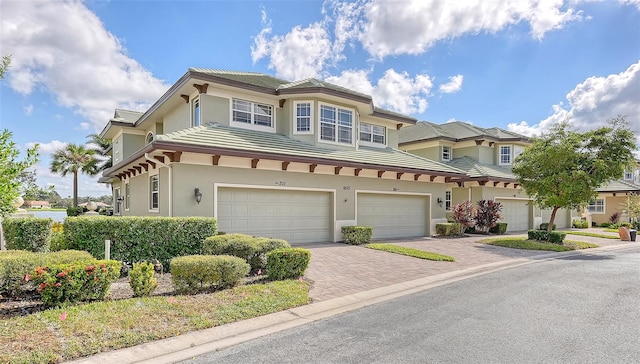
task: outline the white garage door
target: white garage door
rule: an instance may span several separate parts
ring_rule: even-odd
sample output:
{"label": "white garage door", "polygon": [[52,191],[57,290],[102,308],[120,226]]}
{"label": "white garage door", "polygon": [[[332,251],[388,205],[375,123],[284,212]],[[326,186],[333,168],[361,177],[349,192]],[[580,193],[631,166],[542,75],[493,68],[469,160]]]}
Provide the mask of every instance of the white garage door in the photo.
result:
{"label": "white garage door", "polygon": [[427,220],[428,196],[371,194],[359,193],[357,196],[357,224],[363,226],[373,226],[373,238],[412,237],[428,235],[427,228]]}
{"label": "white garage door", "polygon": [[218,188],[218,197],[217,214],[219,230],[228,233],[242,233],[252,235],[284,239],[291,243],[320,242],[332,241],[332,202],[330,193],[288,190],[249,189],[245,188]]}
{"label": "white garage door", "polygon": [[[559,209],[556,213],[555,220],[554,218],[554,223],[557,229],[569,227],[569,221],[568,216],[569,210],[563,209]],[[545,223],[549,222],[551,217],[552,209],[545,209],[541,211],[542,222]]]}
{"label": "white garage door", "polygon": [[530,229],[529,220],[530,222],[530,207],[527,200],[495,199],[502,204],[502,221],[507,223],[507,231],[522,231]]}

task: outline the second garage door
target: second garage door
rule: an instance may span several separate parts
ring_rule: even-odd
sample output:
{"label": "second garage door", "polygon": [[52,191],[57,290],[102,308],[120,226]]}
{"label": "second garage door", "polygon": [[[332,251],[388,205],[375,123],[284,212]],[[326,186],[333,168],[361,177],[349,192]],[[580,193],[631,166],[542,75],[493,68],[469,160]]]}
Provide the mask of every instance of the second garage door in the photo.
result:
{"label": "second garage door", "polygon": [[[554,218],[554,223],[558,229],[570,227],[569,217],[568,219],[569,210],[563,209],[559,209],[556,213],[555,220]],[[551,217],[552,209],[545,209],[541,211],[542,223],[549,222]]]}
{"label": "second garage door", "polygon": [[507,223],[507,231],[522,231],[530,229],[530,207],[528,204],[528,200],[495,199],[502,204],[502,221]]}
{"label": "second garage door", "polygon": [[218,193],[217,209],[218,229],[227,233],[239,233],[284,239],[291,243],[322,242],[331,241],[332,231],[332,195],[327,192],[318,192],[291,190],[280,190],[237,188],[219,188]]}
{"label": "second garage door", "polygon": [[428,235],[427,224],[428,196],[375,194],[363,193],[358,193],[357,198],[357,224],[361,226],[373,226],[373,238],[415,237]]}

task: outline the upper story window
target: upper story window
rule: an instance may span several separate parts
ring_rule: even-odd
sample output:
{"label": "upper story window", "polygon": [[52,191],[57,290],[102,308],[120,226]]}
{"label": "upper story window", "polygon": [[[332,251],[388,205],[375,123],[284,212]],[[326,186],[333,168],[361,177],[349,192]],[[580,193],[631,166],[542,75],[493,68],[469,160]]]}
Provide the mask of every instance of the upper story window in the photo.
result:
{"label": "upper story window", "polygon": [[320,140],[324,141],[349,144],[353,144],[353,111],[349,109],[345,109],[324,104],[320,106]]}
{"label": "upper story window", "polygon": [[241,127],[247,127],[261,129],[259,128],[274,129],[273,106],[271,105],[259,103],[238,99],[232,99],[232,122]]}
{"label": "upper story window", "polygon": [[443,146],[442,149],[442,161],[449,162],[447,161],[451,161],[452,157],[452,148],[449,146]]}
{"label": "upper story window", "polygon": [[199,126],[201,122],[200,102],[200,98],[195,98],[192,102],[192,125],[195,126]]}
{"label": "upper story window", "polygon": [[499,164],[502,165],[510,165],[512,162],[511,150],[511,146],[500,146]]}
{"label": "upper story window", "polygon": [[376,144],[381,145],[386,145],[386,128],[382,126],[375,125],[366,123],[360,123],[359,130],[359,140],[363,142]]}
{"label": "upper story window", "polygon": [[308,101],[300,101],[294,103],[295,134],[313,134],[313,109],[312,102]]}
{"label": "upper story window", "polygon": [[624,176],[624,180],[631,181],[633,181],[634,178],[633,173],[632,171],[626,171],[625,169]]}
{"label": "upper story window", "polygon": [[592,213],[604,213],[605,211],[604,199],[597,199],[591,203],[588,207],[589,212]]}
{"label": "upper story window", "polygon": [[159,180],[158,175],[154,175],[150,177],[150,190],[149,188],[150,194],[150,203],[149,208],[152,210],[158,210],[159,208]]}
{"label": "upper story window", "polygon": [[154,139],[154,136],[152,132],[149,132],[147,135],[145,140],[146,144],[150,144]]}

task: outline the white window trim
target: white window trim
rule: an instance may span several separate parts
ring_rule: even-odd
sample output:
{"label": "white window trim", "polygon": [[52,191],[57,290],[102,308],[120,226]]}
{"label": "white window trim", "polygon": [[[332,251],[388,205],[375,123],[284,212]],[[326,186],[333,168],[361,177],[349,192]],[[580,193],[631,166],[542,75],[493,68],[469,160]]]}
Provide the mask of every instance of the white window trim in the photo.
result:
{"label": "white window trim", "polygon": [[[191,126],[194,127],[202,125],[202,105],[201,100],[199,95],[191,100],[190,107],[191,105]],[[195,106],[196,102],[198,104],[199,112],[199,119],[197,124],[196,126],[195,117]]]}
{"label": "white window trim", "polygon": [[121,195],[121,188],[117,186],[114,190],[114,215],[119,216],[121,215],[122,207],[122,201],[118,201],[118,199]]}
{"label": "white window trim", "polygon": [[[148,179],[148,206],[149,212],[159,212],[160,204],[160,186],[159,175],[157,172],[153,174],[149,174]],[[153,177],[157,177],[158,181],[158,192],[157,190],[158,198],[158,207],[156,208],[152,208],[152,198],[153,192],[151,189],[151,181]]]}
{"label": "white window trim", "polygon": [[[499,165],[512,165],[513,159],[513,146],[511,145],[499,145],[498,148],[498,161]],[[507,163],[503,162],[502,159],[503,154],[502,153],[502,148],[509,148],[509,162]]]}
{"label": "white window trim", "polygon": [[[358,134],[357,138],[360,145],[372,147],[383,148],[387,147],[388,139],[388,128],[380,125],[364,122],[360,122],[358,126],[357,134]],[[382,127],[384,131],[384,143],[379,143],[371,141],[367,141],[360,139],[360,126],[364,124],[372,126]],[[372,129],[371,134],[373,140],[373,127]]]}
{"label": "white window trim", "polygon": [[[151,131],[147,133],[145,139],[145,145],[147,145],[154,141],[155,140],[155,136],[153,132]],[[151,140],[148,139],[151,137]]]}
{"label": "white window trim", "polygon": [[447,211],[451,211],[452,203],[451,204],[452,198],[452,191],[445,191],[445,210]]}
{"label": "white window trim", "polygon": [[[602,198],[599,198],[595,200],[587,206],[587,211],[592,214],[606,214],[606,200]],[[595,204],[599,201],[602,201],[602,211],[593,211],[591,210],[591,206],[601,206]]]}
{"label": "white window trim", "polygon": [[[293,120],[292,124],[293,134],[304,135],[310,135],[314,134],[315,117],[314,102],[310,100],[299,100],[293,102],[292,119]],[[298,131],[298,124],[297,106],[300,104],[310,104],[310,131]]]}
{"label": "white window trim", "polygon": [[634,172],[632,171],[627,171],[625,170],[623,177],[624,180],[627,181],[633,181],[634,179]]}
{"label": "white window trim", "polygon": [[[233,97],[229,99],[229,110],[230,126],[239,128],[275,133],[276,131],[276,106],[267,102],[262,102],[249,100],[238,97]],[[233,120],[233,101],[236,100],[252,103],[251,104],[252,123],[248,123],[238,122]],[[253,112],[254,104],[261,104],[266,105],[271,107],[272,114],[271,115],[271,127],[260,125],[254,124],[253,116],[254,114]]]}
{"label": "white window trim", "polygon": [[124,191],[125,189],[124,202],[124,210],[126,211],[130,211],[130,183],[126,181]]}
{"label": "white window trim", "polygon": [[[441,156],[441,160],[444,162],[448,162],[452,160],[452,158],[453,148],[450,146],[442,146]],[[449,149],[448,150],[448,158],[445,158],[445,148]]]}
{"label": "white window trim", "polygon": [[[356,129],[356,125],[358,125],[356,118],[356,113],[354,109],[333,104],[320,102],[318,103],[317,118],[318,142],[320,143],[337,145],[344,146],[355,146],[356,140],[360,139],[356,137],[355,133],[359,133],[359,129]],[[351,143],[344,143],[336,141],[330,141],[322,139],[321,117],[320,115],[322,107],[323,106],[331,107],[336,109],[336,113],[340,109],[349,111],[352,113],[351,134]],[[336,131],[336,140],[338,139],[337,136],[337,128]]]}

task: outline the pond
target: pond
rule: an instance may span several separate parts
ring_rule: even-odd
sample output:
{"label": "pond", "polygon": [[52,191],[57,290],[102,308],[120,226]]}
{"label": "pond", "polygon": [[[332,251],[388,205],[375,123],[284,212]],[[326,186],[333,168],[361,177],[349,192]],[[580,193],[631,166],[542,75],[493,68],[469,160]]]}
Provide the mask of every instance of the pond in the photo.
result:
{"label": "pond", "polygon": [[66,211],[62,210],[57,211],[39,210],[29,210],[28,212],[29,214],[33,214],[34,217],[43,218],[51,218],[56,222],[63,222],[65,217],[67,216]]}

